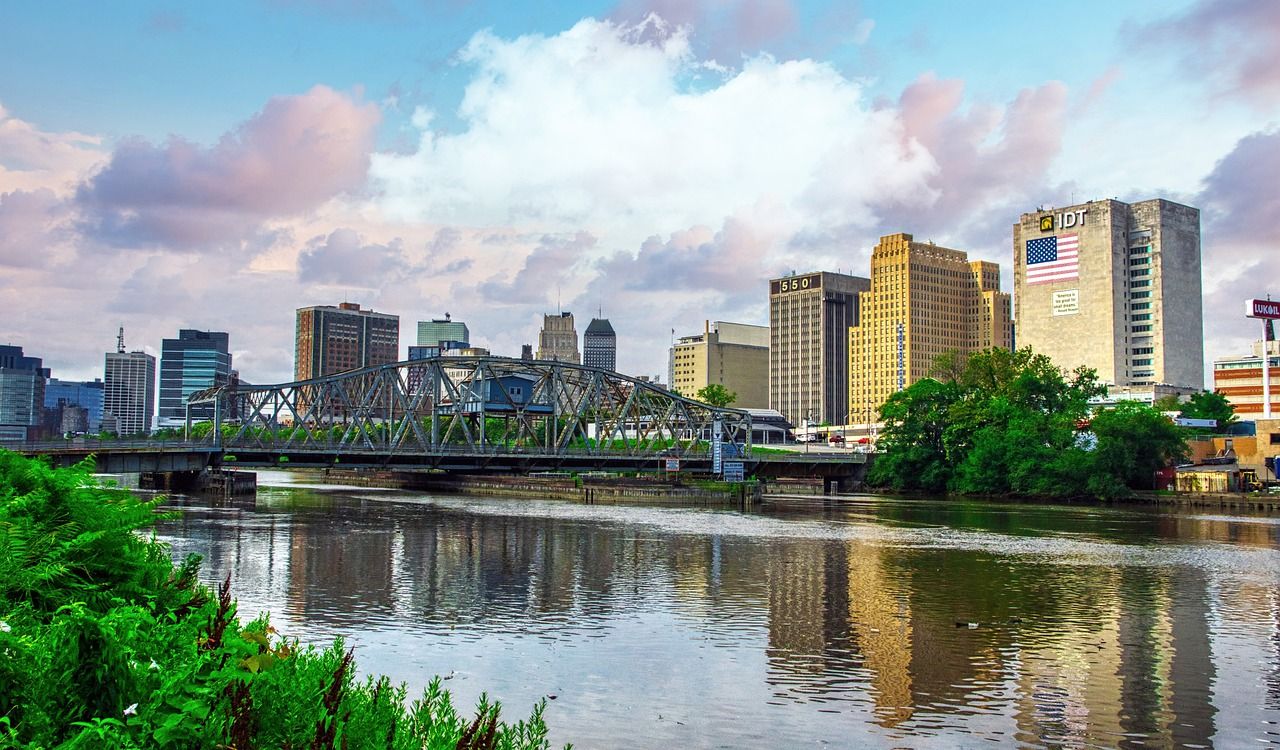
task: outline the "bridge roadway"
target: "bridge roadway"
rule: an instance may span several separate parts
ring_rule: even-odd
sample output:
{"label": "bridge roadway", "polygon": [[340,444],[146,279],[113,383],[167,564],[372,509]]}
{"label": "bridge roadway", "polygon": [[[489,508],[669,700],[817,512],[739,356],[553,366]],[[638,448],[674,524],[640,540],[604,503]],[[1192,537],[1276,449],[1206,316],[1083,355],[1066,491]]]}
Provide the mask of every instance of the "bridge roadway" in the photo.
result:
{"label": "bridge roadway", "polygon": [[[241,466],[248,468],[367,468],[478,474],[525,473],[548,471],[628,471],[660,469],[668,457],[680,459],[681,472],[711,474],[712,459],[704,454],[677,456],[573,452],[535,453],[492,450],[482,451],[466,447],[428,452],[389,452],[344,446],[340,449],[266,449],[243,447],[221,450],[204,443],[181,441],[114,441],[74,440],[14,444],[6,447],[29,456],[47,456],[58,466],[72,465],[93,457],[100,473],[120,473],[200,471],[208,467]],[[745,475],[763,478],[806,477],[829,479],[861,479],[868,457],[861,453],[812,453],[770,454],[728,459],[743,461]]]}

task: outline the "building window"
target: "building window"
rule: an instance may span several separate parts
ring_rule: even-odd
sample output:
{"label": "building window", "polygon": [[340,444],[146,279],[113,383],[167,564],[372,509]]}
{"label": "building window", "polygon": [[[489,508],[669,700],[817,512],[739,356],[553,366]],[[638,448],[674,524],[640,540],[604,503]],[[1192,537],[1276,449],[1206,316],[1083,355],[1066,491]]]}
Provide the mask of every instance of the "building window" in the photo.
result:
{"label": "building window", "polygon": [[1132,298],[1137,299],[1142,299],[1149,298],[1151,294],[1149,290],[1147,291],[1138,291],[1132,293]]}
{"label": "building window", "polygon": [[1142,280],[1131,281],[1130,288],[1150,287],[1150,279],[1140,279]]}
{"label": "building window", "polygon": [[1152,330],[1152,325],[1136,325],[1131,328],[1131,331],[1135,333],[1148,332]]}
{"label": "building window", "polygon": [[1129,274],[1131,277],[1144,276],[1150,273],[1150,268],[1141,268],[1139,269],[1130,270]]}
{"label": "building window", "polygon": [[1154,361],[1150,358],[1146,358],[1142,359],[1133,359],[1132,365],[1136,367],[1141,366],[1151,366]]}
{"label": "building window", "polygon": [[1137,314],[1133,316],[1133,321],[1147,321],[1152,319],[1152,313],[1145,313],[1143,314]]}
{"label": "building window", "polygon": [[1129,265],[1131,266],[1146,265],[1150,263],[1150,256],[1145,256],[1133,257],[1129,258]]}
{"label": "building window", "polygon": [[1129,306],[1131,310],[1143,310],[1150,309],[1152,303],[1148,302],[1143,302],[1139,303],[1133,303]]}
{"label": "building window", "polygon": [[1280,445],[1280,433],[1270,433],[1270,445]]}

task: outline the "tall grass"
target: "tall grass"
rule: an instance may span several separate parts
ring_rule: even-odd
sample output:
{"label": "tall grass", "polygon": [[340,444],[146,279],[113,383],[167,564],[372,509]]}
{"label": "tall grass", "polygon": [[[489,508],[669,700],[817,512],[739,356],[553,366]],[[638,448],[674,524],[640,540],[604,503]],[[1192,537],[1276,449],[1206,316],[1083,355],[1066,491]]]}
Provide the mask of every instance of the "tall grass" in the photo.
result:
{"label": "tall grass", "polygon": [[353,655],[339,640],[326,649],[305,648],[276,632],[265,618],[241,624],[227,580],[215,593],[197,582],[199,559],[193,556],[175,567],[166,546],[136,533],[156,522],[158,500],[143,500],[126,491],[98,486],[86,465],[57,471],[40,462],[0,450],[0,748],[195,748],[247,750],[254,748],[380,750],[512,750],[549,747],[541,703],[527,720],[509,724],[500,719],[500,707],[482,697],[473,719],[460,716],[436,678],[416,701],[408,702],[406,688],[375,677],[356,679]]}

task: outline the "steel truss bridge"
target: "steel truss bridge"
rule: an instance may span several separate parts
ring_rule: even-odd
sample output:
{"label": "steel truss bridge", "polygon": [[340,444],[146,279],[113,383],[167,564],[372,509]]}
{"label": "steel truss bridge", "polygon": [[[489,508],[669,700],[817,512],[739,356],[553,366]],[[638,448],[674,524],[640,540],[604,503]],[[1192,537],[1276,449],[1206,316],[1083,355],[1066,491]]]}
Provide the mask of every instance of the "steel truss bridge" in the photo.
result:
{"label": "steel truss bridge", "polygon": [[290,383],[265,386],[226,385],[194,394],[188,399],[186,441],[225,452],[317,453],[336,456],[382,456],[388,464],[435,463],[429,458],[462,454],[476,456],[595,457],[613,459],[714,459],[717,451],[739,460],[751,457],[751,419],[746,411],[709,406],[640,380],[603,369],[554,361],[531,361],[497,357],[442,357],[401,362]]}
{"label": "steel truss bridge", "polygon": [[716,474],[729,462],[742,462],[744,475],[764,477],[823,477],[824,484],[860,478],[865,471],[866,454],[752,455],[752,421],[747,411],[714,407],[608,370],[554,361],[530,361],[496,357],[444,357],[395,363],[279,385],[226,385],[193,394],[188,401],[184,438],[119,441],[83,440],[27,444],[15,449],[68,465],[93,455],[101,472],[195,471],[218,465],[367,468],[403,471],[440,470],[457,473],[527,473],[541,471],[622,471],[666,469],[676,459],[681,472]]}

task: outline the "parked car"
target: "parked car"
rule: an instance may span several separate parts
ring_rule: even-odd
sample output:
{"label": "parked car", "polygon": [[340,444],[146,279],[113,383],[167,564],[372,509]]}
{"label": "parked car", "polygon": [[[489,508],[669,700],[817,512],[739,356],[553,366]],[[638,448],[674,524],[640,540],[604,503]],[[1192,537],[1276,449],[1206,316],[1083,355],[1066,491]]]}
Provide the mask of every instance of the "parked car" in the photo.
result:
{"label": "parked car", "polygon": [[831,434],[828,438],[828,445],[843,445],[845,441],[843,436],[839,434]]}
{"label": "parked car", "polygon": [[818,438],[816,434],[812,433],[795,433],[795,441],[801,443],[807,443],[816,441]]}

